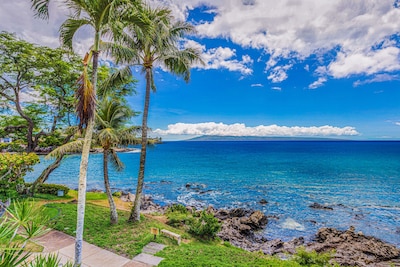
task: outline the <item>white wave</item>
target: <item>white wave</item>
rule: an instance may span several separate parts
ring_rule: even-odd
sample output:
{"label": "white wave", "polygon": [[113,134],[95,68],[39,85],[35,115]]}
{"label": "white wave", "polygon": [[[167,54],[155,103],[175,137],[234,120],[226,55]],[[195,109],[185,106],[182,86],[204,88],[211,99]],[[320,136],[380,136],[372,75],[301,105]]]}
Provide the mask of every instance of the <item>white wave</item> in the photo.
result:
{"label": "white wave", "polygon": [[302,231],[305,231],[305,227],[301,224],[297,222],[293,219],[292,218],[288,218],[281,224],[282,228],[287,229]]}

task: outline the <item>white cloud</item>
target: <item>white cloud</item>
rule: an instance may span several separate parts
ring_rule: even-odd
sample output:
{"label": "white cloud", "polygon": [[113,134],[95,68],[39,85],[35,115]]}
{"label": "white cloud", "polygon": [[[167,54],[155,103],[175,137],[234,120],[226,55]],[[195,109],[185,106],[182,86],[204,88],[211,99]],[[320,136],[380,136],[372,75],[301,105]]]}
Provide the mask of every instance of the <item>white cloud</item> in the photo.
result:
{"label": "white cloud", "polygon": [[[395,62],[400,66],[396,51],[387,56],[394,56],[393,60],[384,59],[375,67],[370,66],[357,71],[352,60],[358,57],[369,65],[368,57],[373,62],[377,62],[379,51],[375,53],[371,52],[371,48],[386,49],[387,54],[391,48],[396,50],[396,43],[387,37],[398,34],[400,22],[400,9],[394,7],[394,0],[374,0],[352,1],[343,0],[333,1],[310,0],[304,1],[285,0],[277,1],[267,0],[251,1],[251,5],[241,0],[190,0],[186,1],[176,0],[163,0],[162,2],[173,7],[179,18],[186,18],[190,10],[196,7],[205,6],[211,7],[215,16],[211,21],[202,22],[196,27],[200,35],[209,38],[219,38],[228,39],[241,46],[264,50],[271,55],[267,65],[268,70],[278,64],[281,59],[293,58],[301,60],[315,54],[320,56],[333,49],[340,48],[341,52],[350,57],[349,60],[331,58],[329,61],[333,62],[330,72],[333,77],[342,78],[351,75],[364,73],[369,75],[385,71],[392,71]],[[279,82],[286,75],[280,74],[275,81]],[[271,78],[277,76],[276,71],[272,70]]]}
{"label": "white cloud", "polygon": [[381,50],[374,51],[370,51],[367,53],[358,52],[348,53],[342,52],[337,55],[336,61],[331,63],[328,67],[329,74],[336,78],[342,78],[347,77],[354,74],[363,74],[372,75],[376,73],[385,72],[389,72],[393,71],[400,70],[399,57],[400,59],[400,49],[396,47],[388,47]]}
{"label": "white cloud", "polygon": [[249,55],[243,55],[241,60],[236,59],[236,50],[228,47],[221,47],[206,49],[205,45],[202,45],[192,40],[186,40],[183,47],[190,47],[195,48],[202,52],[202,58],[206,64],[204,65],[199,64],[194,67],[201,69],[226,69],[230,71],[235,71],[239,72],[244,75],[250,75],[254,72],[251,67],[254,61]]}
{"label": "white cloud", "polygon": [[[382,74],[378,74],[373,77],[374,78],[363,80],[358,80],[352,84],[354,85],[352,86],[356,87],[361,85],[373,83],[378,82],[392,81],[396,80],[400,80],[399,76],[397,75]],[[384,91],[380,90],[376,92],[378,92],[380,93]]]}
{"label": "white cloud", "polygon": [[325,77],[319,77],[318,80],[310,84],[308,88],[311,89],[315,89],[323,85],[327,80]]}
{"label": "white cloud", "polygon": [[277,66],[272,69],[269,76],[266,78],[272,81],[274,83],[278,83],[283,81],[287,79],[288,78],[287,71],[294,65],[290,64],[289,65]]}
{"label": "white cloud", "polygon": [[359,135],[359,134],[354,127],[347,126],[341,128],[327,125],[323,126],[300,127],[296,126],[290,127],[286,126],[270,125],[267,126],[261,125],[254,127],[248,127],[244,124],[238,123],[227,125],[227,124],[211,122],[207,122],[205,123],[198,123],[194,124],[184,123],[178,123],[169,125],[167,130],[156,129],[154,132],[161,135],[200,135],[223,136],[302,136],[350,136]]}
{"label": "white cloud", "polygon": [[[270,56],[266,64],[268,75],[273,82],[280,82],[287,78],[287,72],[281,69],[273,69],[284,60],[293,59],[292,64],[315,54],[321,59],[326,52],[339,48],[340,52],[337,56],[319,64],[326,65],[330,63],[327,77],[341,78],[359,74],[373,75],[378,73],[399,70],[400,62],[398,43],[388,37],[399,33],[400,9],[394,7],[394,0],[372,0],[354,1],[342,0],[332,1],[310,0],[305,1],[283,0],[279,1],[265,0],[218,0],[148,0],[153,5],[166,5],[171,9],[175,17],[180,20],[186,20],[190,11],[197,7],[203,7],[205,13],[216,14],[211,21],[200,22],[196,25],[199,35],[208,38],[218,38],[227,39],[243,47],[259,49]],[[50,19],[48,22],[33,18],[33,13],[30,9],[30,1],[22,0],[3,0],[0,5],[0,30],[15,32],[21,37],[29,41],[53,47],[58,46],[58,29],[68,13],[62,6],[62,0],[51,1]],[[222,46],[204,52],[207,57],[207,69],[223,68],[233,71],[238,71],[245,75],[252,74],[252,60],[246,55],[236,60],[236,50],[230,58]],[[84,30],[76,37],[75,48],[80,53],[87,51],[91,42],[91,31]],[[359,58],[363,64],[358,69],[355,63]]]}
{"label": "white cloud", "polygon": [[257,84],[251,84],[251,87],[264,87],[264,85],[259,83]]}
{"label": "white cloud", "polygon": [[270,88],[273,90],[280,91],[283,89],[280,87],[275,86]]}
{"label": "white cloud", "polygon": [[395,125],[400,126],[400,122],[395,122]]}

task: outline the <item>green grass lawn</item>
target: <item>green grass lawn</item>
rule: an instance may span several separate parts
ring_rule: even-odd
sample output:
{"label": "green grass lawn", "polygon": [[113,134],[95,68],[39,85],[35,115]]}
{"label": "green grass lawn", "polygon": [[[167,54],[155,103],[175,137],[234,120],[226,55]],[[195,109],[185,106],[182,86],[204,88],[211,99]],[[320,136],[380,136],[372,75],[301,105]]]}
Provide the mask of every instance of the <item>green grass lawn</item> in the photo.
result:
{"label": "green grass lawn", "polygon": [[[121,211],[119,213],[119,222],[116,226],[109,223],[109,209],[91,204],[86,204],[85,221],[84,240],[88,242],[130,258],[140,253],[143,247],[155,238],[150,232],[150,227],[156,227],[162,229],[167,229],[185,236],[191,236],[179,229],[173,228],[147,216],[143,216],[140,223],[130,224],[126,222],[130,213]],[[156,242],[165,244],[168,246],[156,255],[165,258],[159,266],[272,266],[301,266],[296,263],[289,261],[283,261],[263,255],[262,253],[253,253],[242,250],[232,246],[227,242],[221,243],[221,241],[205,242],[195,240],[187,244],[177,245],[176,241],[162,236],[158,236]],[[45,205],[49,214],[53,219],[53,228],[74,236],[76,225],[76,204],[72,203],[54,203]]]}

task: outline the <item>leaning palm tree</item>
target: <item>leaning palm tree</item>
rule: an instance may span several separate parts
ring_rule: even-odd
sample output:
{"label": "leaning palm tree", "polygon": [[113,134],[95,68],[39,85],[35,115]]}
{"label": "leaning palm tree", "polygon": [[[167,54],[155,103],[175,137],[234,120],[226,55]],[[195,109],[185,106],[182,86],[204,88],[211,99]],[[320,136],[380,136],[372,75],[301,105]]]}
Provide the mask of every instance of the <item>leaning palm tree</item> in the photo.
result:
{"label": "leaning palm tree", "polygon": [[103,164],[104,184],[110,208],[110,220],[111,224],[116,224],[118,221],[118,216],[115,203],[112,194],[109,179],[108,164],[110,159],[117,170],[121,170],[124,166],[117,154],[115,149],[118,145],[125,144],[133,144],[137,143],[136,136],[129,131],[131,130],[124,127],[126,123],[134,114],[132,110],[127,106],[123,104],[117,99],[110,97],[104,97],[98,106],[96,117],[96,133],[95,135],[98,142],[103,148]]}
{"label": "leaning palm tree", "polygon": [[133,17],[134,21],[130,21],[130,17],[125,18],[127,25],[121,35],[119,40],[124,44],[122,50],[113,50],[114,53],[119,55],[118,59],[123,62],[127,62],[132,65],[141,65],[145,74],[146,86],[142,124],[140,161],[135,199],[128,222],[140,221],[140,208],[144,179],[147,143],[147,124],[150,100],[150,94],[151,90],[156,91],[154,80],[154,67],[161,65],[175,75],[182,76],[187,83],[190,78],[190,68],[193,63],[202,62],[200,58],[200,52],[192,48],[180,49],[180,41],[185,34],[194,33],[194,27],[186,22],[175,22],[170,10],[165,8],[154,8],[144,5],[140,11],[143,21],[149,21],[150,25],[147,27],[138,27],[135,21],[138,17]]}

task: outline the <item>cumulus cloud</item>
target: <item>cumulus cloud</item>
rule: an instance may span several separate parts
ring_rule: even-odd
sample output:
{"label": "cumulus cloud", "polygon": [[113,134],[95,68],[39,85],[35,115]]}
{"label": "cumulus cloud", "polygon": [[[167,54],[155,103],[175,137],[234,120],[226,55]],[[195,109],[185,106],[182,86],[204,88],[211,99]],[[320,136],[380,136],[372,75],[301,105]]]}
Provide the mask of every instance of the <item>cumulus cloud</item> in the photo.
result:
{"label": "cumulus cloud", "polygon": [[310,84],[308,88],[311,89],[315,89],[323,85],[327,80],[325,77],[319,77],[318,80]]}
{"label": "cumulus cloud", "polygon": [[[395,64],[400,65],[395,42],[388,37],[398,34],[398,26],[400,22],[400,9],[395,7],[392,0],[336,1],[322,1],[318,0],[300,1],[287,0],[277,1],[207,0],[190,0],[186,1],[174,0],[163,0],[163,4],[171,5],[179,18],[187,18],[190,11],[197,7],[211,7],[215,15],[211,21],[198,22],[197,29],[201,36],[209,38],[221,38],[228,39],[241,46],[263,50],[271,56],[268,62],[271,80],[278,82],[283,80],[286,74],[272,69],[281,59],[293,58],[301,60],[315,54],[322,55],[338,47],[343,54],[339,54],[337,59],[331,58],[330,74],[335,78],[342,78],[351,75],[364,73],[369,75],[385,71],[393,71]],[[355,69],[354,62],[358,58],[368,65],[364,68],[359,63],[360,70]],[[374,68],[374,63],[378,62],[378,58],[382,60]],[[371,48],[377,48],[377,52],[371,52]],[[394,57],[391,61],[385,55]],[[381,48],[386,51],[380,53]]]}
{"label": "cumulus cloud", "polygon": [[[205,21],[195,21],[199,37],[227,39],[242,47],[258,49],[269,56],[266,70],[271,81],[277,83],[287,79],[287,70],[282,68],[275,69],[279,65],[287,65],[287,59],[292,59],[291,64],[296,63],[316,54],[319,59],[324,58],[323,55],[331,51],[339,51],[339,53],[318,63],[326,68],[328,76],[318,76],[323,77],[343,78],[353,75],[363,74],[370,75],[399,70],[400,62],[398,43],[391,36],[398,35],[400,22],[400,8],[396,8],[393,0],[333,1],[310,0],[306,1],[283,0],[279,1],[231,0],[148,0],[154,6],[167,5],[178,20],[186,20],[193,9],[201,7],[202,11],[215,16]],[[61,4],[62,0],[51,1],[51,15],[49,23],[33,18],[29,1],[23,0],[2,1],[0,12],[0,29],[18,33],[23,38],[29,41],[53,47],[58,46],[58,28],[65,19],[68,12]],[[232,71],[238,71],[245,75],[252,74],[252,59],[247,55],[237,57],[235,50],[222,47],[217,47],[203,51],[207,62],[205,69],[223,68]],[[83,32],[76,39],[76,50],[83,54],[89,47],[91,34]]]}
{"label": "cumulus cloud", "polygon": [[230,71],[235,71],[239,72],[244,75],[250,75],[253,71],[251,67],[254,61],[249,55],[243,55],[240,61],[237,59],[236,50],[228,47],[221,47],[206,49],[205,45],[202,45],[195,41],[191,40],[186,40],[183,47],[190,47],[195,48],[202,52],[202,57],[206,65],[199,64],[194,67],[201,69],[226,69]]}
{"label": "cumulus cloud", "polygon": [[364,74],[371,75],[376,73],[385,72],[389,72],[393,71],[400,70],[399,60],[400,56],[400,49],[396,47],[388,47],[381,50],[373,51],[366,53],[362,53],[358,52],[348,53],[342,52],[338,54],[336,61],[331,63],[328,67],[329,74],[336,78],[342,78],[347,77],[353,74]]}
{"label": "cumulus cloud", "polygon": [[287,79],[288,78],[287,71],[294,65],[290,64],[288,65],[278,66],[274,67],[267,78],[267,79],[272,81],[274,83],[278,83],[283,81]]}
{"label": "cumulus cloud", "polygon": [[[48,21],[34,18],[34,13],[31,9],[30,1],[20,0],[15,0],[11,1],[1,1],[0,16],[0,31],[6,31],[14,33],[19,37],[29,42],[54,48],[60,46],[59,37],[59,28],[66,19],[69,13],[62,0],[58,0],[50,1],[50,16]],[[81,55],[85,54],[93,43],[93,32],[88,28],[79,30],[74,40],[74,50]]]}
{"label": "cumulus cloud", "polygon": [[198,135],[221,136],[256,136],[260,137],[265,136],[286,136],[290,137],[295,136],[350,136],[359,135],[355,128],[350,126],[342,127],[336,127],[327,125],[323,126],[318,126],[304,127],[296,126],[290,127],[286,126],[270,125],[267,126],[261,125],[253,127],[249,127],[242,123],[228,124],[209,122],[204,123],[198,123],[194,124],[184,123],[179,123],[168,125],[168,129],[164,130],[160,129],[155,130],[156,133],[162,135]]}

